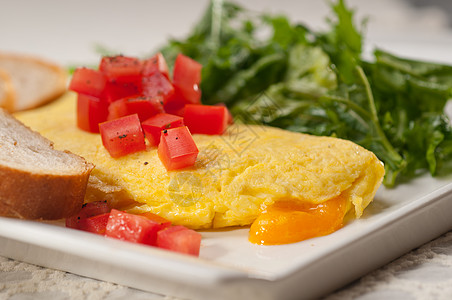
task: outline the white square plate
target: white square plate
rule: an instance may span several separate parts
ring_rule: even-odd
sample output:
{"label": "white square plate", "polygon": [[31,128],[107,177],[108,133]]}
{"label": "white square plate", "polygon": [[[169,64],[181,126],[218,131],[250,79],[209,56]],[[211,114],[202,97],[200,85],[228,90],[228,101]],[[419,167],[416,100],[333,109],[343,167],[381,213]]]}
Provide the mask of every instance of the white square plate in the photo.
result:
{"label": "white square plate", "polygon": [[247,242],[247,229],[202,232],[203,238],[200,259],[154,248],[118,241],[79,231],[64,228],[61,222],[45,223],[4,218],[0,218],[0,255],[35,264],[124,285],[156,293],[194,299],[297,299],[318,297],[326,294],[405,253],[411,249],[436,237],[452,228],[452,178],[436,179],[424,176],[408,184],[399,186],[395,189],[380,188],[375,200],[368,209],[363,218],[352,222],[333,234],[293,244],[277,246],[259,246]]}

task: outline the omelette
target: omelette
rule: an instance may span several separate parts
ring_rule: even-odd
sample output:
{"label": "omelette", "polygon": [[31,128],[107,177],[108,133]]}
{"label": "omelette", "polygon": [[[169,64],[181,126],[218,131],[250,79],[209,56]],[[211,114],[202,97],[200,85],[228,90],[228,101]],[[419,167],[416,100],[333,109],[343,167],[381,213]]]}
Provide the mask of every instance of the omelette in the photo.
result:
{"label": "omelette", "polygon": [[[81,156],[95,165],[89,180],[85,201],[107,200],[113,207],[133,213],[152,212],[168,219],[174,224],[186,226],[193,229],[220,228],[234,226],[248,226],[269,209],[283,203],[286,208],[308,206],[307,210],[341,198],[341,214],[358,218],[373,199],[384,175],[384,166],[373,153],[349,141],[330,137],[321,137],[291,132],[275,128],[256,125],[234,124],[221,136],[193,135],[199,151],[195,166],[175,171],[167,171],[158,156],[156,147],[147,146],[147,150],[118,158],[112,158],[104,147],[99,134],[89,133],[76,128],[76,95],[70,92],[59,100],[47,106],[27,112],[18,113],[16,117],[33,129],[54,142],[55,148],[68,150]],[[262,220],[266,224],[273,222]]]}

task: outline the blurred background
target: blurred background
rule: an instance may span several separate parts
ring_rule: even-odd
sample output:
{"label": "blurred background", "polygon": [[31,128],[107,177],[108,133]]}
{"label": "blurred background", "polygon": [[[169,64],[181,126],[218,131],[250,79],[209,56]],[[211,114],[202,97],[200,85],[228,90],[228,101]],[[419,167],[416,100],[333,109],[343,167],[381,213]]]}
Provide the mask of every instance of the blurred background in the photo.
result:
{"label": "blurred background", "polygon": [[[58,0],[42,0],[38,1],[20,0],[10,1],[0,0],[0,51],[17,52],[39,55],[65,65],[97,63],[99,57],[96,47],[101,46],[128,55],[136,55],[140,56],[149,54],[171,37],[181,37],[191,29],[193,24],[201,15],[208,4],[208,0],[193,0],[189,1],[175,0],[164,1],[132,0],[125,1],[113,0],[80,0],[76,1]],[[411,57],[428,58],[441,61],[451,61],[452,49],[452,0],[378,0],[345,0],[355,10],[357,20],[368,18],[366,37],[366,49],[372,49],[376,45]],[[330,13],[328,1],[296,0],[236,0],[236,2],[252,10],[286,14],[295,22],[301,22],[315,29],[321,29],[326,27],[325,19]]]}

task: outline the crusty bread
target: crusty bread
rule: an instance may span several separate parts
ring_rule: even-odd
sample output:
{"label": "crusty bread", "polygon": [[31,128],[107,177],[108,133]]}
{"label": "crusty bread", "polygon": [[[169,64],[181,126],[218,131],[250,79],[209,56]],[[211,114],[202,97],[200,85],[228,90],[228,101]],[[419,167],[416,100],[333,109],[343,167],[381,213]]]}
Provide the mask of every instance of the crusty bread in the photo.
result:
{"label": "crusty bread", "polygon": [[14,108],[14,103],[15,93],[11,77],[10,76],[7,72],[0,69],[0,107],[2,107],[8,110],[8,111],[12,111]]}
{"label": "crusty bread", "polygon": [[[11,112],[19,111],[37,107],[57,98],[66,91],[67,77],[66,71],[57,65],[35,57],[20,55],[16,54],[0,53],[0,70],[3,76],[0,73],[0,106]],[[3,105],[2,94],[10,94],[10,99]]]}
{"label": "crusty bread", "polygon": [[88,179],[93,166],[83,158],[72,153],[60,151],[53,149],[53,143],[38,133],[33,131],[4,110],[0,108],[0,215],[28,219],[35,219],[52,220],[64,218],[73,215],[79,211],[83,203]]}

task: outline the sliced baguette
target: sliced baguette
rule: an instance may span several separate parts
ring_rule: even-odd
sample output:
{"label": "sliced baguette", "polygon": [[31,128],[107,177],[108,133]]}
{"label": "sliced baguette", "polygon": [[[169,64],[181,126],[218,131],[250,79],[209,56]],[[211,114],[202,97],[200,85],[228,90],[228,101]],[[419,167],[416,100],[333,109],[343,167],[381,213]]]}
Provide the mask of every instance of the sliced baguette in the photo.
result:
{"label": "sliced baguette", "polygon": [[3,73],[8,75],[13,91],[13,97],[8,101],[6,105],[2,104],[1,95],[5,91],[3,87],[8,80],[5,81],[5,76],[0,76],[0,107],[3,107],[10,112],[20,111],[37,107],[47,103],[60,96],[66,91],[67,78],[67,74],[65,70],[57,65],[41,59],[34,57],[15,54],[4,53],[0,53],[0,69]]}
{"label": "sliced baguette", "polygon": [[15,93],[11,77],[9,76],[8,72],[4,71],[0,69],[0,107],[2,107],[9,111],[11,111],[14,109],[14,105]]}
{"label": "sliced baguette", "polygon": [[53,149],[53,143],[38,133],[33,131],[4,110],[0,108],[0,215],[2,216],[32,219],[55,220],[71,216],[79,211],[84,201],[84,195],[91,170],[94,166],[81,157],[69,152],[60,151]]}

